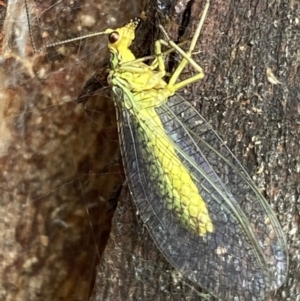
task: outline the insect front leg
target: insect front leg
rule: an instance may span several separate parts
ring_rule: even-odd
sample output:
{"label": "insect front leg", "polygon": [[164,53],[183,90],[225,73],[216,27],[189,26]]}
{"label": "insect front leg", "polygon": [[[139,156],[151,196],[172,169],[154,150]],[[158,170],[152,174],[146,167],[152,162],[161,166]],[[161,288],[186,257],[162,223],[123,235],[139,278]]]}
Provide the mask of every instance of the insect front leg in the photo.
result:
{"label": "insect front leg", "polygon": [[[191,51],[186,52],[182,49],[176,44],[172,41],[167,42],[167,41],[161,39],[156,41],[155,46],[155,50],[157,58],[151,65],[152,68],[156,67],[161,73],[166,74],[165,70],[165,66],[164,62],[163,57],[166,53],[170,53],[176,51],[184,57],[181,62],[174,72],[171,76],[169,82],[169,86],[174,86],[174,90],[176,91],[189,84],[195,82],[204,77],[204,72],[201,66],[194,61],[191,57]],[[198,73],[194,76],[175,85],[175,83],[179,77],[185,67],[188,62],[195,68]],[[172,46],[172,48],[165,52],[161,54],[161,46],[163,45],[168,47]]]}
{"label": "insect front leg", "polygon": [[[165,69],[165,65],[164,58],[165,57],[171,53],[176,51],[177,50],[169,45],[171,44],[162,39],[158,39],[160,40],[155,41],[155,46],[154,50],[155,54],[154,56],[155,58],[151,64],[150,66],[151,70],[154,70],[158,68],[159,71],[164,72],[165,72],[166,75]],[[171,47],[171,48],[163,52],[162,53],[161,48],[162,44],[164,46]],[[179,47],[189,42],[189,39],[178,44]]]}
{"label": "insect front leg", "polygon": [[[155,59],[150,66],[152,70],[158,68],[159,71],[164,75],[166,74],[165,67],[165,63],[163,57],[162,50],[161,52],[161,47],[163,40],[159,40],[155,41],[155,46],[154,50],[156,59],[155,57]],[[171,50],[170,52],[174,51],[172,50],[174,49],[170,49]],[[168,43],[167,46],[169,46],[170,47]],[[164,54],[165,56],[165,53]]]}
{"label": "insect front leg", "polygon": [[[172,41],[170,39],[161,26],[161,29],[164,33],[166,37],[167,41],[161,40],[161,44],[167,44],[174,48],[178,53],[182,55],[183,59],[182,60],[173,74],[170,79],[168,85],[175,91],[179,90],[189,84],[196,82],[204,77],[204,72],[200,65],[195,62],[191,57],[201,32],[202,27],[207,14],[210,2],[211,1],[207,0],[202,16],[198,25],[195,33],[192,39],[189,50],[186,52],[177,45]],[[192,65],[198,73],[191,77],[176,84],[176,82],[184,69],[188,63]]]}

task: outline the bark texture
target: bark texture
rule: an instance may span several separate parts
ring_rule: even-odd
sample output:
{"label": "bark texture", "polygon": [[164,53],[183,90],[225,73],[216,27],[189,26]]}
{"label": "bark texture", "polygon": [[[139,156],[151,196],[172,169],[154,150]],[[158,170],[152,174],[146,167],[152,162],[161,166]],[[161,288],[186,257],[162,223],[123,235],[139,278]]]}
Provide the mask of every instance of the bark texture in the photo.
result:
{"label": "bark texture", "polygon": [[[23,0],[16,0],[8,3],[3,32],[4,37],[0,65],[0,179],[0,248],[1,252],[0,279],[0,300],[42,301],[71,300],[204,300],[190,283],[180,278],[159,252],[136,215],[125,184],[113,220],[112,232],[106,246],[116,197],[124,181],[120,164],[114,107],[105,89],[97,84],[105,76],[108,60],[105,37],[97,37],[49,49],[33,55]],[[186,95],[220,134],[251,175],[274,209],[287,237],[290,254],[290,269],[288,281],[270,300],[300,300],[299,216],[300,200],[300,81],[299,26],[300,4],[292,0],[255,1],[231,0],[226,2],[215,0],[211,4],[198,47],[197,61],[204,68],[206,75],[202,81],[190,87]],[[85,1],[68,2],[36,1],[29,2],[33,39],[38,48],[46,44],[121,25],[143,11],[148,21],[140,29],[135,46],[138,52],[146,54],[159,34],[155,29],[156,22],[163,22],[171,37],[176,39],[190,36],[198,21],[205,1],[165,1],[144,3],[135,1]],[[85,107],[72,102],[89,93]]]}
{"label": "bark texture", "polygon": [[[5,37],[1,61],[1,160],[1,220],[0,225],[1,241],[0,300],[32,301],[37,300],[88,300],[93,288],[95,276],[95,269],[107,240],[114,205],[107,201],[123,181],[119,166],[119,151],[114,108],[112,102],[102,93],[94,94],[85,106],[73,102],[80,96],[86,83],[98,69],[105,73],[107,58],[105,38],[91,40],[48,49],[37,54],[33,53],[29,35],[24,0],[9,3],[4,26]],[[118,10],[116,3],[75,2],[71,5],[64,2],[54,6],[52,1],[33,2],[29,3],[33,40],[39,49],[43,44],[106,28],[110,22],[122,24],[136,13],[128,1],[123,3],[124,19],[115,20]]]}

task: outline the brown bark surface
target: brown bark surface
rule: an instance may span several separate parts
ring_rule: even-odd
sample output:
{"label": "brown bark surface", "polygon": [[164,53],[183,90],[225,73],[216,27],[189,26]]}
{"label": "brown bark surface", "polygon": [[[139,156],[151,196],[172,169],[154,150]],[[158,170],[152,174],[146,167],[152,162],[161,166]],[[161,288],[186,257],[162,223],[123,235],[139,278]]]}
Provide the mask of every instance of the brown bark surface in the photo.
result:
{"label": "brown bark surface", "polygon": [[[105,95],[105,91],[94,94],[85,106],[73,103],[82,92],[86,83],[98,69],[105,71],[107,59],[106,41],[104,37],[54,48],[34,55],[29,37],[26,11],[23,0],[8,4],[4,29],[5,37],[1,62],[1,182],[1,216],[0,229],[1,237],[0,300],[32,301],[37,300],[88,300],[93,288],[96,267],[107,238],[114,204],[107,203],[110,197],[123,181],[119,166],[119,151],[114,108],[112,103]],[[30,8],[30,22],[36,47],[40,48],[42,44],[64,39],[107,28],[110,23],[122,24],[137,13],[127,0],[123,2],[124,18],[114,19],[118,11],[116,3],[85,1],[71,3],[61,2],[54,6],[52,1],[32,2],[28,3]]]}
{"label": "brown bark surface", "polygon": [[[113,220],[112,232],[106,246],[116,195],[124,181],[120,164],[113,103],[102,95],[109,95],[101,86],[88,100],[84,106],[73,103],[78,97],[96,89],[91,79],[96,71],[100,72],[95,78],[104,78],[108,60],[105,37],[98,37],[48,49],[33,55],[23,0],[19,0],[8,4],[6,15],[0,72],[1,77],[0,158],[0,211],[0,243],[1,257],[0,280],[0,300],[112,300],[204,300],[195,289],[200,290],[180,277],[159,252],[136,215],[125,184]],[[206,75],[202,81],[190,87],[188,97],[219,133],[253,178],[274,209],[287,237],[290,255],[290,270],[287,283],[269,300],[298,300],[300,296],[299,254],[300,128],[300,109],[299,26],[300,4],[294,0],[255,1],[212,1],[195,60],[204,68]],[[125,1],[85,1],[68,2],[36,1],[29,2],[33,38],[37,46],[121,25],[144,10],[149,22],[138,31],[136,46],[139,52],[146,52],[159,33],[150,30],[161,20],[173,39],[188,37],[192,33],[204,5],[204,1],[160,1],[159,5]],[[87,82],[91,84],[82,92]],[[278,80],[272,79],[272,72]]]}

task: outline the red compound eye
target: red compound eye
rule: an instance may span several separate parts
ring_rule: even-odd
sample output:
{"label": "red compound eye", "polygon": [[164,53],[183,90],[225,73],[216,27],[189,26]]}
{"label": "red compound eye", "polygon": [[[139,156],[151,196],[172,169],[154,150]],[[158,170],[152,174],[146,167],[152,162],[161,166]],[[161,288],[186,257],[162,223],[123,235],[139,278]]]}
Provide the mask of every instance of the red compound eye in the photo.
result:
{"label": "red compound eye", "polygon": [[110,43],[113,44],[118,41],[120,36],[118,32],[116,31],[115,31],[111,33],[108,38]]}

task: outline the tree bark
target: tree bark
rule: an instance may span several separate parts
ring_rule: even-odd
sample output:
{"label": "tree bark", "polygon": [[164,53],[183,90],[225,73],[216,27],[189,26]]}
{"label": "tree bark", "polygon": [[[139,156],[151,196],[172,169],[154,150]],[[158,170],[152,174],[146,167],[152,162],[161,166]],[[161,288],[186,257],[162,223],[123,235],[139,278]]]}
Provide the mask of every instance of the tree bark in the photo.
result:
{"label": "tree bark", "polygon": [[[205,300],[199,294],[200,289],[180,276],[167,262],[157,249],[136,214],[125,184],[113,220],[112,231],[106,246],[116,197],[124,180],[119,156],[114,107],[104,88],[94,83],[105,77],[108,60],[106,37],[93,38],[48,49],[34,55],[32,50],[23,0],[8,3],[5,23],[1,63],[0,185],[1,196],[0,247],[3,256],[0,271],[0,300],[150,300]],[[218,132],[253,178],[275,211],[288,240],[291,264],[288,281],[269,300],[296,300],[300,299],[299,282],[299,243],[300,123],[299,24],[300,4],[293,0],[255,1],[232,0],[226,1],[212,1],[195,57],[197,62],[204,68],[206,75],[203,80],[189,87],[189,99]],[[67,5],[63,2],[29,2],[33,39],[38,48],[46,44],[122,25],[143,11],[148,18],[138,31],[135,48],[139,55],[149,54],[150,45],[160,34],[156,24],[161,21],[170,35],[175,40],[191,36],[201,14],[205,1],[160,1],[157,7],[155,2],[115,1],[106,2],[85,0]],[[86,100],[85,106],[73,102],[79,98]]]}
{"label": "tree bark", "polygon": [[[298,225],[299,221],[299,140],[299,109],[300,90],[299,61],[297,57],[297,44],[300,36],[297,16],[300,8],[297,3],[286,1],[259,1],[255,2],[243,1],[212,1],[208,16],[198,48],[197,60],[206,72],[205,79],[191,87],[189,100],[198,108],[200,113],[213,125],[249,172],[275,211],[287,237],[290,248],[291,265],[288,280],[279,290],[271,295],[269,300],[296,300],[300,295],[297,285],[299,281],[299,260],[295,256],[295,248],[299,243]],[[157,250],[141,221],[134,220],[135,210],[127,200],[122,198],[115,213],[112,233],[99,267],[98,284],[94,300],[205,300],[199,293],[199,288],[180,277]],[[203,7],[204,1],[194,1],[182,10],[188,10],[190,5],[190,20],[187,31],[192,33]],[[178,38],[178,19],[166,24],[167,30],[174,39]],[[175,11],[179,10],[179,4],[175,3]],[[185,18],[188,13],[178,16]]]}
{"label": "tree bark", "polygon": [[[2,256],[0,274],[1,300],[85,300],[89,300],[95,279],[95,269],[105,245],[108,236],[114,205],[107,201],[123,181],[119,165],[119,151],[114,108],[113,103],[102,93],[94,93],[85,106],[73,102],[79,97],[90,91],[91,85],[87,86],[87,90],[82,89],[96,71],[105,71],[108,60],[105,37],[48,49],[37,54],[33,54],[24,1],[9,1],[3,32],[5,36],[1,62],[1,210],[1,243]],[[44,1],[36,3],[32,1],[29,5],[30,16],[33,38],[36,48],[41,48],[42,44],[64,39],[105,28],[108,22],[113,22],[117,7],[116,2],[103,7],[93,1],[79,2],[67,7],[65,1],[53,6],[51,1]],[[117,20],[121,24],[135,13],[130,3],[124,1],[124,17]]]}

